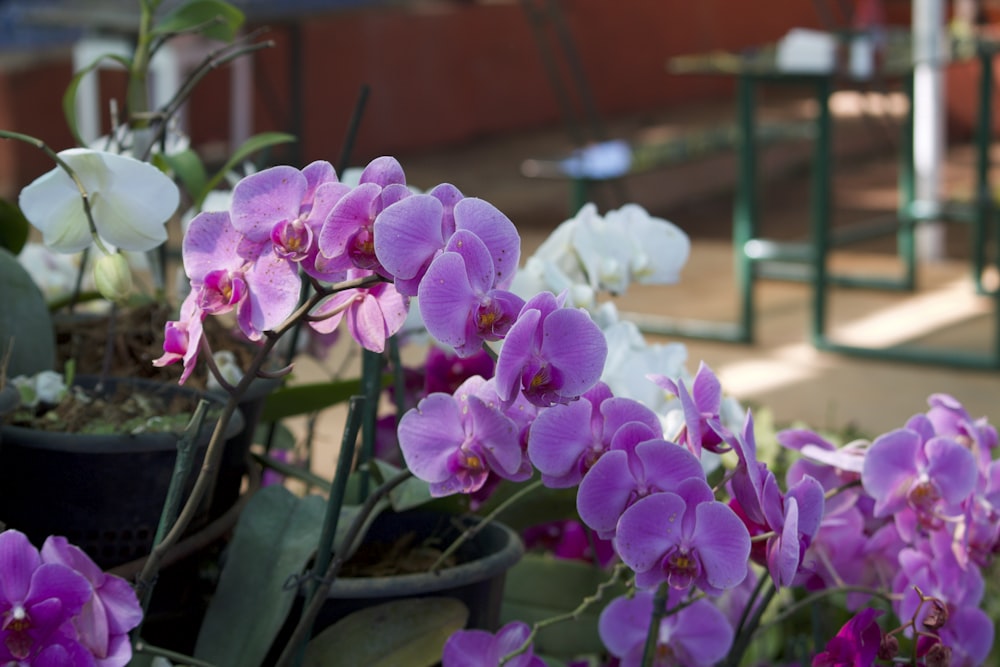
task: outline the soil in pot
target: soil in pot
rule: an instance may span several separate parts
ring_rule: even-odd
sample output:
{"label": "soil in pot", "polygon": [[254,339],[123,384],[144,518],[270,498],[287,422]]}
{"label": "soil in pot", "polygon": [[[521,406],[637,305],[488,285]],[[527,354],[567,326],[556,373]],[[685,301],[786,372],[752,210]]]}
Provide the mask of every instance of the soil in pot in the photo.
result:
{"label": "soil in pot", "polygon": [[[121,434],[54,431],[10,425],[0,427],[0,520],[26,533],[33,543],[40,545],[48,535],[62,535],[86,551],[104,569],[144,556],[150,550],[176,460],[178,433],[147,430]],[[187,405],[177,420],[183,429],[202,394],[162,383],[120,379],[106,382],[111,397],[103,414],[90,405],[89,413],[103,421],[119,413],[118,407],[134,401],[155,411]],[[202,429],[187,486],[190,492],[213,430],[214,420],[211,409]],[[238,414],[229,422],[227,434],[232,435],[243,426]],[[197,517],[192,530],[207,522],[207,511]],[[97,379],[80,378],[81,386],[93,388]],[[71,420],[81,416],[76,410],[67,410]],[[215,415],[221,407],[216,401]]]}

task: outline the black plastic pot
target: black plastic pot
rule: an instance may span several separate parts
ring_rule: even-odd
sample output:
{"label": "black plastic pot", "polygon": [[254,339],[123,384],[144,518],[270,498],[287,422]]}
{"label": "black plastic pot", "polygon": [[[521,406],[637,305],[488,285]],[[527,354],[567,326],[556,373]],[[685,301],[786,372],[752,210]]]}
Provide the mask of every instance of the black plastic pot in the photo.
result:
{"label": "black plastic pot", "polygon": [[[491,521],[457,552],[459,564],[433,573],[424,572],[382,577],[339,577],[333,582],[328,601],[317,620],[316,628],[325,627],[354,611],[390,600],[434,595],[456,598],[465,603],[470,611],[468,627],[495,631],[499,626],[499,613],[506,573],[523,556],[523,545],[518,534],[504,524]],[[418,541],[431,538],[444,548],[460,535],[461,529],[455,523],[464,521],[454,515],[432,512],[413,511],[404,513],[385,512],[376,518],[364,541],[390,543],[402,535],[414,530]]]}
{"label": "black plastic pot", "polygon": [[[506,525],[493,521],[484,527],[456,553],[459,564],[431,573],[425,572],[377,577],[339,577],[334,580],[327,602],[323,606],[313,626],[313,636],[353,612],[375,605],[395,600],[433,596],[454,598],[464,602],[469,612],[466,628],[496,631],[500,625],[500,611],[507,571],[519,561],[525,550],[518,534]],[[414,530],[417,542],[430,538],[444,548],[453,541],[470,522],[479,521],[478,517],[460,517],[446,513],[416,510],[402,513],[384,512],[376,518],[364,539],[366,543],[392,543],[402,535]],[[301,614],[301,599],[292,609],[286,624],[265,664],[269,664],[275,660]]]}
{"label": "black plastic pot", "polygon": [[[34,544],[40,545],[48,535],[61,535],[84,550],[104,569],[147,555],[151,548],[175,464],[178,436],[170,433],[153,433],[105,435],[53,432],[5,425],[0,428],[0,521],[25,533]],[[122,382],[140,391],[161,395],[182,397],[193,408],[204,394],[178,386],[149,381],[118,378],[106,381],[105,390],[112,394]],[[198,448],[187,487],[189,492],[202,462],[215,422],[210,419],[204,424],[197,444]],[[237,411],[228,425],[227,435],[231,436],[242,428],[243,420]],[[97,378],[83,377],[76,383],[84,387],[95,387]],[[208,521],[207,507],[195,521],[194,528]],[[222,406],[216,398],[208,397],[212,401]]]}

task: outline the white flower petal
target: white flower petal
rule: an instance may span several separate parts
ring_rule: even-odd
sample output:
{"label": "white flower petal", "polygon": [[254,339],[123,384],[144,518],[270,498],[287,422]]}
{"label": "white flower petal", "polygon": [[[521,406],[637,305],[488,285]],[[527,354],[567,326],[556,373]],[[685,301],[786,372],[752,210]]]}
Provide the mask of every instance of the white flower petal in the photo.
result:
{"label": "white flower petal", "polygon": [[39,177],[22,190],[19,197],[19,205],[26,218],[42,233],[44,244],[51,249],[63,253],[73,253],[88,247],[91,243],[91,237],[81,198],[78,190],[70,177],[58,167]]}

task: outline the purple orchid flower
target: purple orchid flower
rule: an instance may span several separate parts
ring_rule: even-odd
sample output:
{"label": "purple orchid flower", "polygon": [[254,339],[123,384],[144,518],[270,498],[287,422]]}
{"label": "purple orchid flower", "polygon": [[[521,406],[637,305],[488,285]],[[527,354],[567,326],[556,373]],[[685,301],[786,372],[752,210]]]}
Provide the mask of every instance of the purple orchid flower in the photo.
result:
{"label": "purple orchid flower", "polygon": [[634,443],[633,427],[637,423],[633,422],[622,427],[615,435],[610,451],[601,456],[580,482],[577,494],[577,509],[581,519],[602,538],[609,539],[614,536],[618,520],[623,512],[638,500],[653,493],[674,490],[683,481],[690,478],[705,480],[705,474],[698,459],[687,449],[662,439],[646,439]]}
{"label": "purple orchid flower", "polygon": [[825,650],[813,658],[812,667],[874,667],[882,641],[882,630],[874,620],[884,612],[873,608],[866,608],[851,618],[826,645]]}
{"label": "purple orchid flower", "polygon": [[204,212],[193,218],[184,239],[182,248],[184,268],[191,282],[192,291],[197,293],[197,306],[207,314],[221,314],[236,309],[239,327],[250,340],[259,340],[263,331],[274,329],[291,315],[298,303],[301,285],[296,264],[277,255],[269,239],[256,242],[243,235],[232,223],[229,212]]}
{"label": "purple orchid flower", "polygon": [[493,376],[495,363],[493,358],[485,349],[467,357],[461,357],[448,350],[435,346],[429,346],[425,360],[423,392],[427,394],[437,392],[452,393],[468,378],[477,375],[487,379]]}
{"label": "purple orchid flower", "polygon": [[687,447],[696,456],[700,458],[702,447],[716,453],[723,453],[729,449],[716,429],[721,429],[720,411],[722,404],[722,396],[721,385],[714,373],[705,363],[701,362],[689,392],[683,381],[679,379],[676,382],[665,375],[653,374],[647,376],[653,383],[679,398],[684,416],[684,427],[672,440]]}
{"label": "purple orchid flower", "polygon": [[602,567],[606,567],[617,558],[611,541],[602,539],[591,532],[589,528],[577,521],[569,519],[549,522],[529,527],[522,532],[526,550],[536,550],[540,549],[552,554],[555,558],[580,561],[590,564],[596,563]]}
{"label": "purple orchid flower", "polygon": [[[366,349],[381,353],[385,348],[386,340],[400,330],[406,319],[410,300],[400,295],[391,283],[379,283],[367,288],[352,288],[335,293],[313,310],[312,317],[319,318],[309,322],[310,326],[320,334],[331,334],[338,326],[345,317],[348,329],[355,340]],[[346,279],[360,278],[373,273],[353,269],[346,272]]]}
{"label": "purple orchid flower", "polygon": [[739,457],[739,464],[730,481],[734,509],[753,535],[772,533],[763,548],[756,542],[754,555],[758,562],[765,562],[776,587],[791,585],[801,565],[803,555],[820,525],[824,510],[824,491],[822,485],[815,479],[805,474],[785,495],[781,492],[774,474],[762,463],[757,460],[752,414],[748,410],[741,435],[727,434],[726,438]]}
{"label": "purple orchid flower", "polygon": [[92,597],[93,593],[91,585],[83,575],[71,568],[59,563],[45,563],[36,549],[22,532],[10,529],[0,533],[0,649],[0,660],[4,664],[27,665],[67,665],[71,666],[93,664],[94,658],[76,638],[72,622]]}
{"label": "purple orchid flower", "polygon": [[[501,659],[520,648],[530,636],[531,628],[523,622],[514,621],[500,628],[495,635],[483,630],[460,630],[453,633],[445,644],[442,657],[442,667],[498,667]],[[533,649],[530,645],[525,652],[514,657],[504,664],[510,667],[545,667],[545,662],[533,654]]]}
{"label": "purple orchid flower", "polygon": [[380,213],[374,224],[376,257],[395,278],[397,287],[403,294],[416,295],[426,273],[434,259],[442,252],[454,234],[463,230],[478,237],[486,247],[489,261],[493,266],[493,277],[489,289],[508,289],[516,272],[520,255],[520,238],[513,223],[492,204],[478,198],[464,198],[458,190],[447,184],[442,184],[426,195],[415,195],[388,207]]}
{"label": "purple orchid flower", "polygon": [[164,353],[158,358],[153,361],[154,366],[162,367],[179,361],[183,361],[183,370],[178,384],[183,384],[193,371],[196,365],[201,340],[203,333],[203,321],[206,313],[197,306],[199,296],[197,292],[191,291],[181,305],[180,314],[180,319],[176,321],[168,321],[165,326],[165,336],[163,345]]}
{"label": "purple orchid flower", "polygon": [[585,311],[561,307],[566,294],[557,298],[549,292],[543,292],[528,300],[519,314],[517,320],[508,332],[498,358],[496,370],[496,380],[499,394],[505,402],[512,402],[520,390],[535,405],[542,407],[573,401],[595,385],[600,378],[607,355],[607,343],[602,332]]}
{"label": "purple orchid flower", "polygon": [[587,472],[612,445],[612,441],[617,431],[626,424],[637,423],[644,427],[644,440],[656,438],[662,435],[658,417],[648,407],[633,399],[614,397],[606,384],[600,382],[583,394],[580,400],[543,409],[539,413],[528,432],[527,451],[532,464],[540,471],[543,483],[550,488],[567,488],[577,485]]}
{"label": "purple orchid flower", "polygon": [[[683,665],[691,667],[709,667],[724,659],[731,648],[734,632],[725,615],[708,600],[700,599],[662,618],[657,634],[654,665]],[[654,595],[652,591],[637,591],[633,597],[620,597],[611,601],[600,615],[598,629],[601,639],[611,655],[619,658],[621,667],[637,667],[641,666],[648,629],[652,618]],[[666,602],[668,611],[683,602],[681,592],[672,588]]]}
{"label": "purple orchid flower", "polygon": [[636,502],[620,516],[614,542],[617,551],[624,562],[635,571],[636,586],[649,589],[666,580],[671,587],[686,590],[693,584],[709,594],[718,594],[739,584],[747,575],[747,561],[751,548],[750,536],[742,522],[728,506],[715,500],[711,490],[703,479],[689,478],[678,484],[675,491],[655,493]]}
{"label": "purple orchid flower", "polygon": [[950,395],[938,393],[931,395],[928,399],[929,409],[926,414],[937,435],[949,436],[970,449],[976,457],[981,467],[987,466],[992,458],[992,450],[998,446],[998,434],[996,428],[987,422],[985,418],[973,419],[961,403]]}
{"label": "purple orchid flower", "polygon": [[914,512],[920,524],[929,527],[938,526],[942,519],[941,514],[952,510],[974,492],[978,474],[976,461],[971,452],[951,438],[933,435],[933,431],[922,428],[921,421],[911,420],[910,425],[921,429],[903,428],[881,435],[873,442],[866,455],[862,472],[862,484],[867,494],[875,500],[874,516],[878,518],[892,515],[906,508]]}
{"label": "purple orchid flower", "polygon": [[403,415],[398,426],[399,443],[408,468],[419,478],[430,483],[430,490],[433,496],[475,492],[482,487],[491,471],[505,478],[523,478],[523,453],[519,443],[517,426],[496,406],[489,405],[475,394],[486,381],[477,376],[466,381],[453,396],[442,393],[431,394],[419,402],[418,406]]}
{"label": "purple orchid flower", "polygon": [[495,287],[497,277],[489,249],[479,237],[467,230],[458,230],[450,239],[444,251],[431,262],[418,289],[420,309],[427,330],[438,341],[454,348],[460,356],[469,356],[481,350],[484,342],[501,340],[507,333],[524,305],[524,300],[512,293]]}
{"label": "purple orchid flower", "polygon": [[94,657],[98,667],[124,667],[131,659],[132,652],[128,633],[139,624],[142,618],[142,610],[134,590],[124,579],[104,573],[81,549],[68,543],[64,537],[53,536],[46,539],[41,550],[42,561],[46,563],[58,563],[76,571],[85,577],[92,589],[92,595],[73,621],[80,643],[87,648]]}

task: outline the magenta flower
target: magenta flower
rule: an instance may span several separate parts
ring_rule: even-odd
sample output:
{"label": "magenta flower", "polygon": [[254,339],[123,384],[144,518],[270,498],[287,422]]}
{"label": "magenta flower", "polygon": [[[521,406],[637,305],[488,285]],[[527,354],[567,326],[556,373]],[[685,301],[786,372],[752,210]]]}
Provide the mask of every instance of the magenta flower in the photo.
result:
{"label": "magenta flower", "polygon": [[884,612],[873,608],[866,608],[851,618],[826,645],[825,650],[813,658],[812,667],[873,667],[877,658],[882,639],[881,629],[874,620]]}
{"label": "magenta flower", "polygon": [[[687,667],[710,667],[725,658],[731,647],[734,636],[733,630],[725,615],[708,600],[700,599],[673,613],[668,611],[682,602],[683,598],[679,591],[671,589],[667,602],[668,614],[660,621],[653,665],[683,665]],[[637,667],[641,665],[647,633],[652,616],[654,595],[652,591],[637,591],[633,597],[618,597],[601,612],[598,628],[601,639],[611,655],[620,659],[621,667]]]}
{"label": "magenta flower", "polygon": [[690,478],[705,480],[705,474],[698,459],[687,449],[661,439],[645,439],[637,443],[628,441],[624,438],[631,429],[624,427],[617,434],[610,450],[600,458],[581,480],[577,494],[577,509],[581,519],[602,538],[609,539],[614,536],[619,517],[630,506],[640,499],[657,492],[674,490],[683,481]]}
{"label": "magenta flower", "polygon": [[256,242],[242,234],[233,224],[229,214],[224,212],[198,214],[191,222],[183,241],[183,262],[193,292],[197,293],[197,306],[207,314],[220,314],[236,310],[238,324],[245,335],[252,340],[258,340],[264,331],[274,329],[291,315],[298,303],[301,286],[297,264],[279,256],[268,237]]}
{"label": "magenta flower", "polygon": [[423,390],[425,394],[437,392],[453,393],[467,378],[478,375],[489,380],[493,375],[495,363],[492,356],[486,350],[481,350],[475,354],[468,357],[460,357],[452,352],[436,346],[429,346],[424,363],[424,385]]}
{"label": "magenta flower", "polygon": [[[726,438],[739,457],[739,464],[730,481],[733,505],[750,532],[755,535],[771,532],[764,548],[764,558],[773,581],[778,587],[791,585],[800,567],[803,555],[820,525],[824,510],[824,489],[817,480],[807,475],[802,476],[787,493],[782,493],[773,472],[757,460],[752,415],[748,410],[742,435],[726,434]],[[755,549],[755,558],[760,559],[760,552]]]}
{"label": "magenta flower", "polygon": [[496,372],[498,393],[505,402],[512,402],[520,390],[530,402],[542,407],[573,401],[595,385],[601,376],[607,354],[607,344],[603,334],[585,311],[560,307],[566,295],[557,298],[549,292],[542,292],[528,301],[519,314],[517,320],[508,332],[498,358]]}
{"label": "magenta flower", "polygon": [[951,511],[974,491],[978,475],[976,460],[970,451],[951,438],[931,435],[929,439],[913,428],[902,428],[877,437],[866,454],[862,474],[862,483],[865,490],[875,501],[874,517],[890,516],[905,508],[912,510],[920,523],[930,526],[937,525],[942,519],[942,513]]}
{"label": "magenta flower", "polygon": [[183,384],[193,371],[196,365],[201,340],[203,333],[203,321],[206,313],[197,306],[199,294],[192,290],[181,305],[179,321],[167,321],[165,328],[165,336],[163,346],[164,354],[153,361],[154,366],[162,367],[179,361],[183,361],[183,371],[178,383]]}
{"label": "magenta flower", "polygon": [[426,195],[415,195],[386,208],[374,223],[376,254],[383,266],[395,277],[397,286],[403,294],[414,295],[431,263],[442,251],[456,231],[464,230],[478,237],[486,247],[494,278],[489,288],[508,289],[516,272],[520,254],[520,238],[513,223],[492,204],[478,198],[463,198],[458,190],[448,184],[442,184]]}
{"label": "magenta flower", "polygon": [[482,487],[491,471],[505,478],[523,478],[523,454],[519,443],[517,426],[496,406],[490,405],[473,393],[482,390],[483,378],[474,377],[465,382],[453,396],[442,393],[431,394],[419,402],[418,406],[403,415],[398,428],[399,443],[408,468],[417,477],[430,483],[431,495],[442,496],[458,492],[471,493]]}
{"label": "magenta flower", "polygon": [[[530,627],[522,622],[515,621],[504,626],[494,635],[483,630],[459,630],[451,635],[444,646],[442,658],[442,667],[498,667],[502,658],[520,648],[530,636]],[[533,649],[529,646],[525,652],[504,663],[507,667],[545,667],[545,663],[533,654]]]}
{"label": "magenta flower", "polygon": [[577,521],[571,519],[549,522],[529,527],[522,532],[526,550],[542,549],[561,559],[576,560],[605,567],[615,560],[616,556],[612,543],[596,536],[585,526]]}
{"label": "magenta flower", "polygon": [[523,299],[508,291],[495,288],[497,277],[489,249],[479,237],[467,230],[458,230],[450,239],[443,253],[432,261],[420,283],[418,294],[420,311],[428,332],[438,341],[454,348],[460,356],[469,356],[481,350],[484,342],[501,340],[507,333],[524,305]]}
{"label": "magenta flower", "polygon": [[119,577],[106,574],[79,548],[68,543],[65,538],[53,536],[46,539],[41,550],[42,561],[46,563],[58,563],[76,571],[85,577],[92,589],[92,595],[80,612],[72,621],[81,644],[87,648],[96,660],[99,667],[122,667],[130,661],[132,653],[128,633],[139,624],[142,618],[142,611],[135,592],[127,582]]}
{"label": "magenta flower", "polygon": [[661,433],[658,417],[648,407],[632,399],[613,396],[607,385],[600,382],[581,396],[579,400],[542,409],[532,424],[528,434],[528,455],[532,463],[541,473],[543,483],[550,488],[567,488],[577,485],[586,473],[612,445],[612,441],[619,429],[628,423],[639,423],[645,428],[643,440],[659,437]]}
{"label": "magenta flower", "polygon": [[677,396],[680,400],[684,417],[684,426],[679,434],[672,436],[672,440],[687,447],[694,455],[700,458],[702,447],[718,454],[729,450],[715,429],[721,429],[720,413],[722,402],[721,386],[713,371],[701,361],[689,392],[683,381],[679,379],[676,382],[664,375],[654,374],[647,376],[654,384]]}
{"label": "magenta flower", "polygon": [[92,597],[92,586],[84,576],[72,568],[59,563],[44,563],[36,547],[32,546],[24,534],[12,529],[0,533],[0,644],[0,661],[4,664],[27,665],[80,665],[93,664],[93,658],[77,639],[72,622]]}
{"label": "magenta flower", "polygon": [[715,500],[711,490],[703,479],[690,478],[678,484],[674,492],[655,493],[638,501],[626,510],[620,518],[614,543],[622,560],[636,572],[636,585],[641,588],[651,588],[666,580],[671,587],[686,590],[693,584],[709,594],[717,594],[740,583],[747,576],[747,561],[750,551],[750,536],[742,522],[728,506]]}
{"label": "magenta flower", "polygon": [[[312,316],[324,318],[310,321],[310,326],[320,334],[331,334],[345,317],[352,337],[366,349],[381,353],[385,348],[386,340],[400,330],[406,318],[410,301],[398,293],[392,284],[380,283],[371,287],[347,289],[334,294],[313,310]],[[346,279],[359,278],[372,273],[353,269],[346,273]]]}

